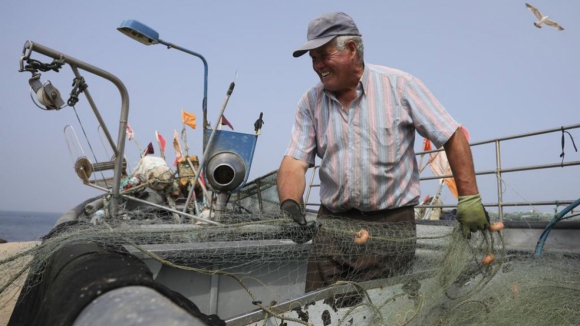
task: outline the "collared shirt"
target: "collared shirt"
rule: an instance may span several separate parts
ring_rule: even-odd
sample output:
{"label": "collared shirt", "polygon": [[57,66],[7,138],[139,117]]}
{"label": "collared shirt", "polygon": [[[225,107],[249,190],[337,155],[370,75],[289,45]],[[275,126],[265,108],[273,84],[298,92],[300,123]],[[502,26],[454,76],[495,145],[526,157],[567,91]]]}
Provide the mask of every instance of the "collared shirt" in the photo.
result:
{"label": "collared shirt", "polygon": [[364,71],[357,88],[357,96],[346,110],[331,92],[324,90],[322,83],[317,84],[304,94],[298,103],[291,139],[286,155],[315,166],[315,154],[321,159],[319,173],[321,203],[334,212],[342,212],[354,208],[364,211],[374,211],[418,204],[420,194],[419,175],[414,149],[415,131],[432,141],[436,147],[442,146],[460,126],[451,116],[418,78],[399,70],[365,63]]}

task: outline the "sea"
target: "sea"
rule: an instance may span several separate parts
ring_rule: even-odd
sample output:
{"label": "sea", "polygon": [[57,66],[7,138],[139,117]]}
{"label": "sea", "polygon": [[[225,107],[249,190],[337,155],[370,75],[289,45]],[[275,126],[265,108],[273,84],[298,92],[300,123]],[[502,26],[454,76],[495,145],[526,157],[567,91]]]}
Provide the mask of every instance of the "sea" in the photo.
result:
{"label": "sea", "polygon": [[15,211],[0,211],[0,238],[9,242],[38,241],[54,227],[55,223],[62,213],[35,212]]}

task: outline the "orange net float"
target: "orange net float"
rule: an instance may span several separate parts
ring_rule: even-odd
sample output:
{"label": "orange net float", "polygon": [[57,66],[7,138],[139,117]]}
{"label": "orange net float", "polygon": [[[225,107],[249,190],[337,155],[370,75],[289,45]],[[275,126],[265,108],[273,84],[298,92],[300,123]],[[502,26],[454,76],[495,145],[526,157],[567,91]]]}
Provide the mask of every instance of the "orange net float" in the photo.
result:
{"label": "orange net float", "polygon": [[486,255],[482,260],[482,264],[484,265],[488,265],[492,263],[495,259],[494,255],[490,253],[491,254]]}
{"label": "orange net float", "polygon": [[504,229],[504,223],[502,222],[496,222],[492,224],[491,224],[489,228],[491,232],[496,232],[501,230]]}
{"label": "orange net float", "polygon": [[355,234],[354,241],[356,244],[360,245],[364,244],[369,240],[370,236],[369,232],[367,231],[368,230],[362,229]]}

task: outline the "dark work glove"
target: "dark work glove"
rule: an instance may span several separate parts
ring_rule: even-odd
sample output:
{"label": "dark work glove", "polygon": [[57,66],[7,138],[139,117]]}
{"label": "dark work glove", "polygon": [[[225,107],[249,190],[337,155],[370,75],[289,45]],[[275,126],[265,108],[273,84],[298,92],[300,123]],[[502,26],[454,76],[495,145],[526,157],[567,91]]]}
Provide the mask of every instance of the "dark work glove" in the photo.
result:
{"label": "dark work glove", "polygon": [[315,237],[322,225],[320,222],[314,221],[310,221],[305,225],[300,225],[290,224],[282,227],[282,233],[281,237],[289,239],[298,244],[302,244],[311,240]]}
{"label": "dark work glove", "polygon": [[305,214],[302,213],[302,210],[300,206],[295,200],[291,199],[287,199],[282,202],[280,208],[281,206],[282,213],[290,217],[298,224],[302,226],[306,225],[307,223],[305,218]]}
{"label": "dark work glove", "polygon": [[481,231],[489,229],[489,217],[482,204],[480,193],[476,195],[466,196],[459,196],[456,217],[456,219],[460,222],[464,236],[469,240],[471,237],[471,232]]}

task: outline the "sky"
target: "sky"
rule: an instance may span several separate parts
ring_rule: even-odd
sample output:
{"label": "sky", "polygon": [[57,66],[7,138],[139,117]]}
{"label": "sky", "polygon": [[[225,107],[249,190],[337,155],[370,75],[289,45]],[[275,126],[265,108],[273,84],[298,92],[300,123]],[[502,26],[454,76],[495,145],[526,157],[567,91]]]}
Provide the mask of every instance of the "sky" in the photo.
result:
{"label": "sky", "polygon": [[[536,0],[530,3],[564,27],[564,32],[548,27],[534,28],[535,18],[522,1],[409,0],[355,1],[334,0],[252,1],[58,1],[54,2],[5,0],[0,11],[0,29],[5,32],[0,50],[0,89],[2,117],[0,121],[0,181],[3,185],[0,210],[63,212],[102,192],[83,185],[74,172],[74,162],[82,155],[101,161],[110,160],[111,150],[106,150],[96,120],[85,97],[81,95],[78,105],[57,111],[42,111],[31,99],[28,72],[19,73],[19,61],[25,41],[30,40],[110,72],[119,78],[128,90],[130,102],[129,123],[141,148],[154,141],[156,130],[170,143],[174,130],[182,130],[181,109],[197,114],[201,126],[203,90],[203,64],[199,58],[161,45],[145,46],[128,38],[115,29],[126,19],[137,20],[156,30],[162,39],[203,55],[208,63],[208,119],[213,127],[225,100],[228,86],[235,79],[236,86],[224,113],[237,132],[253,133],[253,124],[262,111],[265,123],[258,141],[250,175],[250,180],[277,169],[288,144],[296,106],[301,95],[318,82],[308,56],[293,59],[292,52],[305,42],[308,22],[323,13],[342,11],[353,17],[364,38],[366,62],[388,66],[408,72],[422,80],[456,120],[469,130],[472,142],[579,124],[578,108],[580,41],[580,2],[572,0]],[[539,177],[523,173],[506,174],[501,187],[506,201],[565,200],[578,198],[579,168],[538,171]],[[561,134],[555,133],[502,146],[502,167],[560,163]],[[111,83],[81,70],[92,97],[113,137],[117,139],[121,105],[119,93]],[[50,81],[67,101],[74,76],[68,65],[59,72],[42,73],[41,81]],[[476,171],[494,169],[496,160],[493,145],[474,149]],[[497,182],[494,176],[480,176],[477,181],[485,203],[497,201]],[[200,127],[187,130],[189,155],[201,155],[202,132]],[[138,162],[139,150],[135,142],[127,142],[125,155],[131,168]],[[565,161],[579,161],[580,157],[567,137]],[[439,184],[424,182],[421,196],[436,193]],[[441,197],[446,204],[455,202],[449,193],[443,190]],[[35,53],[32,57],[47,63],[53,60]],[[169,145],[166,156],[171,163],[175,154]],[[580,145],[578,128],[569,131]],[[422,139],[418,136],[415,148],[421,148]],[[79,142],[71,137],[73,129]]]}

